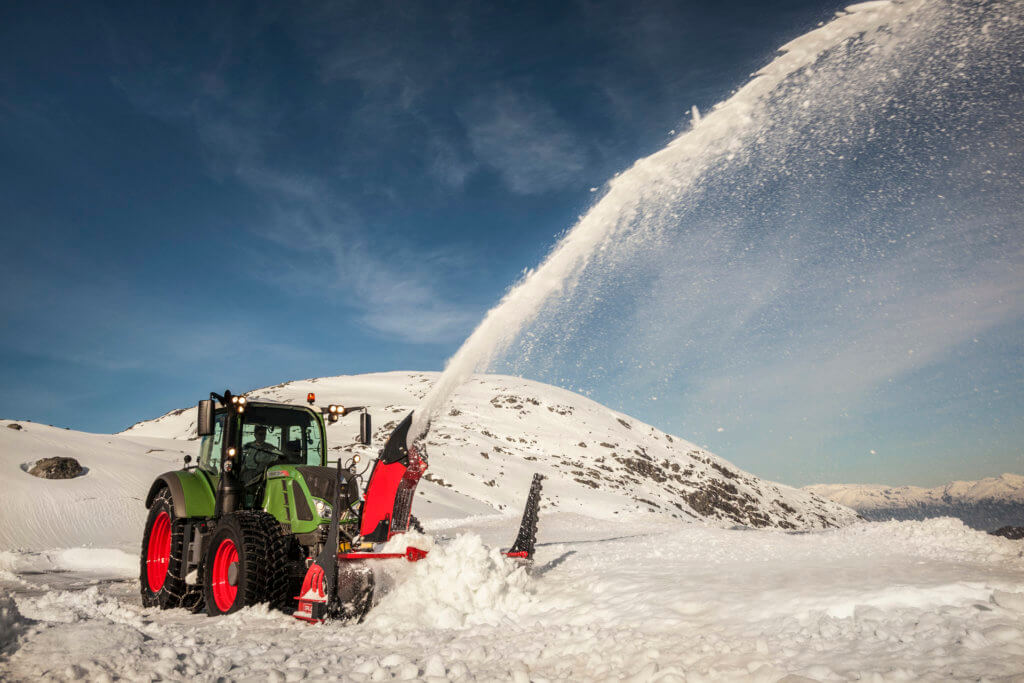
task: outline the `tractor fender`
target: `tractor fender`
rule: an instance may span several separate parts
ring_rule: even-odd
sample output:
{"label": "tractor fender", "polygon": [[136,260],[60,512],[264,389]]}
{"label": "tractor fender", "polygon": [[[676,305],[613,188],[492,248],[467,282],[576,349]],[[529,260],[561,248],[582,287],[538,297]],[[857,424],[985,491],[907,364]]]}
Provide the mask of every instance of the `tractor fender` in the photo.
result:
{"label": "tractor fender", "polygon": [[213,517],[215,506],[214,493],[211,486],[203,475],[198,473],[178,470],[165,473],[159,476],[152,485],[146,498],[145,503],[146,509],[150,508],[155,497],[161,489],[167,488],[171,495],[175,516],[179,518],[190,517]]}

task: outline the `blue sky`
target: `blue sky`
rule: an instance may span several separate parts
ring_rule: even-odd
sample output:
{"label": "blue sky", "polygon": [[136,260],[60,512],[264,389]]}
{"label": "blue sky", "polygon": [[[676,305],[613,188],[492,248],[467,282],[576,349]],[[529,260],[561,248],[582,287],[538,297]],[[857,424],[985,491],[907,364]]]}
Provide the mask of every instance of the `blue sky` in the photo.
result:
{"label": "blue sky", "polygon": [[[704,109],[726,97],[772,57],[775,48],[830,17],[840,4],[796,1],[776,3],[573,2],[559,3],[314,3],[7,3],[0,11],[0,279],[4,325],[0,335],[0,415],[103,433],[193,402],[212,389],[242,390],[306,377],[399,369],[440,369],[483,314],[526,269],[537,263],[612,175],[659,148],[688,121],[692,104]],[[717,435],[718,414],[695,423],[599,386],[578,386],[615,406],[701,442],[756,473],[804,484],[792,466],[757,454],[758,430],[734,442]],[[1020,467],[1021,404],[1015,399],[1002,417],[1006,429],[980,458],[993,460],[980,475]],[[1021,353],[1003,344],[979,361],[978,375],[1015,364]],[[885,414],[869,426],[884,438],[917,416]],[[894,480],[923,479],[928,462],[892,471]]]}

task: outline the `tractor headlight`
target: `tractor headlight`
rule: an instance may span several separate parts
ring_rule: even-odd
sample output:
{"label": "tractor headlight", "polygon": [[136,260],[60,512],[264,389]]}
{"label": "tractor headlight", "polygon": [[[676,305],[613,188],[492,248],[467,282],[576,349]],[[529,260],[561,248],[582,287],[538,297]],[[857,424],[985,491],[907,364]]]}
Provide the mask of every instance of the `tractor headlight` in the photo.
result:
{"label": "tractor headlight", "polygon": [[333,507],[320,499],[315,499],[315,506],[318,516],[322,519],[331,519],[333,512]]}

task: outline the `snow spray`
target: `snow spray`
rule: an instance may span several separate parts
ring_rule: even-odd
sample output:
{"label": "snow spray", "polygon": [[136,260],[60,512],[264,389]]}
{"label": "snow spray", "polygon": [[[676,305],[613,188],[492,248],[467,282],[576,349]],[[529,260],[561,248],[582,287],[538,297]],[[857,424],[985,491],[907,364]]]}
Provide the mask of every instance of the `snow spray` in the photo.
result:
{"label": "snow spray", "polygon": [[[645,367],[659,362],[653,377],[668,382],[671,365],[688,362],[679,349],[724,344],[739,338],[771,348],[775,306],[784,295],[793,309],[826,315],[835,299],[815,300],[816,291],[846,292],[867,268],[921,271],[919,262],[896,263],[886,255],[909,237],[901,224],[861,232],[851,229],[843,208],[799,225],[786,201],[807,205],[796,190],[778,191],[781,181],[828,179],[841,168],[854,175],[866,159],[940,167],[934,160],[957,153],[941,147],[946,129],[960,124],[939,117],[985,117],[984,111],[963,106],[963,86],[1005,90],[1005,73],[1019,73],[1022,2],[965,3],[921,0],[882,1],[852,5],[829,21],[781,47],[778,55],[728,98],[704,113],[692,108],[689,127],[661,149],[610,180],[599,199],[560,240],[536,269],[527,272],[481,320],[416,410],[408,443],[422,437],[449,396],[473,373],[502,362],[515,373],[544,358],[557,358],[593,369],[609,362],[639,359],[628,371],[642,381]],[[948,272],[983,270],[991,275],[990,287],[1021,288],[1013,269],[1024,250],[1009,243],[1014,262],[944,260]],[[719,215],[705,205],[711,197],[728,197],[731,211],[760,195],[772,202],[750,208],[747,219]],[[921,303],[937,280],[918,285],[890,312],[897,317]],[[873,368],[866,375],[891,376],[905,367],[905,353],[885,367]],[[995,324],[1006,311],[987,311],[976,325],[952,334],[955,339],[984,324]],[[842,183],[813,185],[824,205]],[[885,136],[893,121],[906,125],[897,144]],[[987,84],[977,77],[977,64],[984,62],[987,73],[1005,71]],[[985,247],[1006,254],[1007,238],[1003,233]],[[623,287],[633,282],[634,300],[620,307]],[[894,191],[891,198],[902,206],[915,201]],[[941,292],[955,299],[956,283],[946,282]],[[620,332],[611,343],[600,340],[617,324]],[[835,368],[836,383],[857,382]],[[835,339],[823,339],[817,348],[833,348]],[[776,387],[780,377],[766,377],[765,386]],[[566,385],[564,373],[545,378]],[[889,282],[897,293],[909,283]],[[1011,145],[1019,134],[1005,127]],[[737,358],[753,350],[739,345]]]}

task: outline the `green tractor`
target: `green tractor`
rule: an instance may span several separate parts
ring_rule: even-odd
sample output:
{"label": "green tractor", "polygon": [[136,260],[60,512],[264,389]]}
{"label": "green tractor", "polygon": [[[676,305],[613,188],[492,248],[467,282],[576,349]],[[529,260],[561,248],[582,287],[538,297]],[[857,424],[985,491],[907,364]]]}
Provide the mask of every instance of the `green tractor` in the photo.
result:
{"label": "green tractor", "polygon": [[153,484],[145,500],[149,511],[142,544],[140,579],[142,600],[145,606],[204,608],[211,615],[230,613],[247,605],[266,602],[283,609],[291,603],[306,572],[307,558],[317,556],[326,541],[335,506],[340,504],[339,525],[349,538],[354,537],[361,499],[356,476],[351,469],[359,459],[354,455],[347,468],[328,468],[325,417],[332,421],[358,410],[361,418],[360,443],[370,444],[370,416],[364,409],[333,406],[321,411],[305,406],[254,401],[226,392],[199,403],[197,433],[202,438],[197,464],[172,472],[162,474]]}
{"label": "green tractor", "polygon": [[[365,495],[361,495],[356,466],[358,455],[328,467],[325,419],[332,422],[357,411],[360,416],[360,444],[371,444],[371,417],[364,407],[331,406],[314,410],[315,395],[307,395],[309,406],[255,401],[226,392],[198,403],[197,434],[202,438],[196,466],[187,455],[183,469],[162,474],[152,485],[144,502],[149,510],[142,542],[140,561],[140,587],[143,606],[183,607],[216,616],[262,602],[293,614],[296,618],[317,622],[329,617],[361,619],[373,602],[377,573],[369,560],[422,559],[427,552],[411,547],[401,554],[380,552],[380,544],[418,524],[410,511],[417,483],[428,465],[421,447],[407,444],[411,413],[393,431],[372,467]],[[508,556],[530,561],[535,542],[541,478],[535,474],[519,534]]]}

